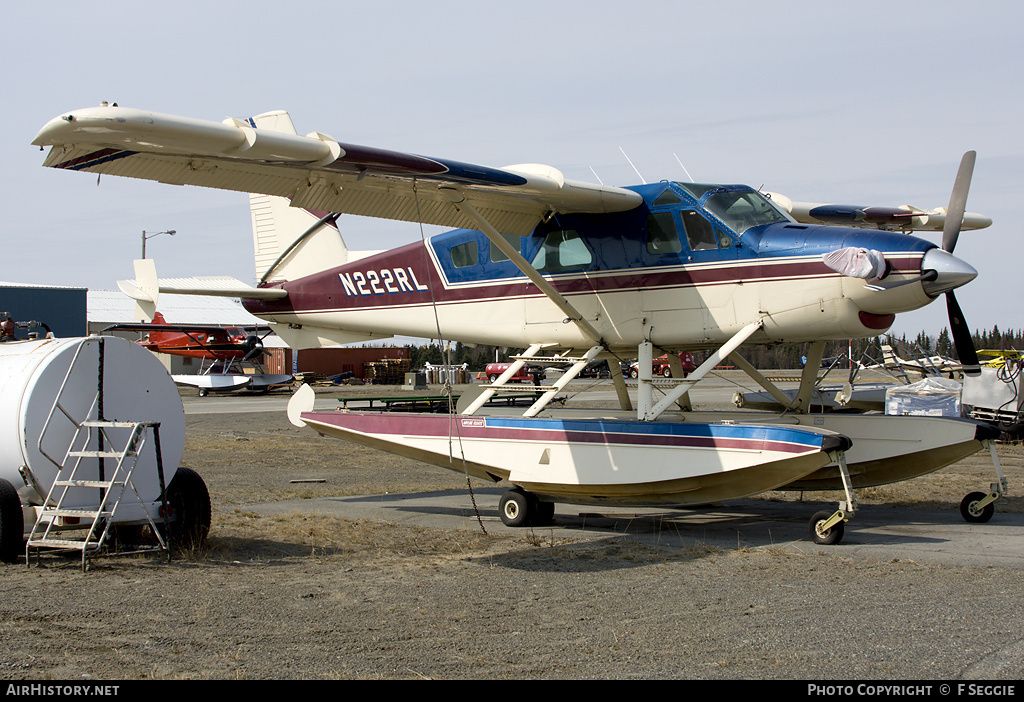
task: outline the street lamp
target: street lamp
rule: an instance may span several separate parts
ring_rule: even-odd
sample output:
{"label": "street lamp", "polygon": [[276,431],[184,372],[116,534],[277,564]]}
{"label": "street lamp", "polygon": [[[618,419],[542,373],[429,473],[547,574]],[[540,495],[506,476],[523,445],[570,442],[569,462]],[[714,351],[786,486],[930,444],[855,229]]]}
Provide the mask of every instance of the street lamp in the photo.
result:
{"label": "street lamp", "polygon": [[146,241],[148,238],[152,238],[161,234],[175,235],[176,230],[169,230],[153,233],[147,235],[147,231],[143,230],[142,235],[142,259],[146,259]]}

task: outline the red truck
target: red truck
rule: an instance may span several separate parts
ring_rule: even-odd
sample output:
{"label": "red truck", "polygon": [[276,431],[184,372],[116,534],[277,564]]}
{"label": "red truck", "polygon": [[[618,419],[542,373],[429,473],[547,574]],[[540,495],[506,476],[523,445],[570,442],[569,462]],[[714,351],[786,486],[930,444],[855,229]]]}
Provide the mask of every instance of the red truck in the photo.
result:
{"label": "red truck", "polygon": [[[653,359],[652,368],[653,375],[668,378],[672,377],[671,365],[669,361],[669,357],[667,354]],[[683,376],[684,378],[696,369],[696,364],[692,356],[689,352],[679,352],[679,358],[682,366]],[[635,362],[631,365],[629,374],[631,378],[637,378],[639,374],[638,369],[638,364]]]}
{"label": "red truck", "polygon": [[[543,368],[534,366],[524,365],[517,373],[508,380],[512,381],[529,382],[536,384],[546,376]],[[492,383],[512,365],[511,363],[491,363],[486,366],[485,371],[486,378]]]}

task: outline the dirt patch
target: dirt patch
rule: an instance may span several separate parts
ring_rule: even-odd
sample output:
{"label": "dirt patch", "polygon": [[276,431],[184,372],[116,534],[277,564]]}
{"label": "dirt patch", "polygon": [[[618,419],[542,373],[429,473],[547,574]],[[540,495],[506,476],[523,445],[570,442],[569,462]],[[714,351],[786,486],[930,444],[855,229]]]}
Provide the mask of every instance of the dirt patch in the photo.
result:
{"label": "dirt patch", "polygon": [[[526,530],[514,534],[432,529],[304,516],[261,517],[244,508],[247,503],[308,497],[467,488],[464,476],[296,429],[279,413],[189,415],[184,463],[204,477],[214,504],[213,528],[205,548],[167,560],[135,556],[99,559],[83,574],[74,558],[44,557],[39,565],[0,567],[0,639],[4,644],[2,679],[643,678],[931,679],[1017,677],[1024,673],[1020,600],[1024,571],[942,566],[923,563],[851,561],[835,550],[665,548],[649,546],[618,536],[558,540]],[[984,488],[993,480],[989,458],[983,454],[916,481],[858,492],[861,502],[956,509],[966,489]],[[1004,445],[999,454],[1012,486],[1024,482],[1024,450]],[[1024,510],[1021,497],[1009,496],[999,511]],[[788,493],[771,493],[763,499],[798,499]]]}

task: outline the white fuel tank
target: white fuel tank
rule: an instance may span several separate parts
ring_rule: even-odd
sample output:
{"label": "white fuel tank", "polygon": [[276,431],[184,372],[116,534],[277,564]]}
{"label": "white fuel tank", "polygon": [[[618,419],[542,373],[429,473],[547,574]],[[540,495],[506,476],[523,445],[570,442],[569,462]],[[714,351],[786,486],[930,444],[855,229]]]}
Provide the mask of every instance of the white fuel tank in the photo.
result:
{"label": "white fuel tank", "polygon": [[[119,337],[102,336],[6,342],[0,345],[0,478],[10,481],[18,491],[23,504],[41,504],[59,474],[67,478],[68,468],[58,468],[70,448],[77,450],[123,450],[131,432],[126,428],[107,429],[109,440],[100,445],[94,429],[86,446],[86,431],[81,431],[74,447],[78,422],[99,419],[135,422],[158,422],[165,485],[173,477],[183,453],[185,430],[184,409],[176,387],[163,365],[148,350]],[[132,480],[143,501],[152,502],[160,496],[155,442],[151,431],[146,436]],[[73,477],[85,480],[100,480],[101,465],[106,479],[110,480],[117,460],[110,458],[85,458]],[[76,507],[97,504],[99,490],[90,487],[68,495],[65,506]],[[25,479],[26,473],[34,477],[36,487]]]}

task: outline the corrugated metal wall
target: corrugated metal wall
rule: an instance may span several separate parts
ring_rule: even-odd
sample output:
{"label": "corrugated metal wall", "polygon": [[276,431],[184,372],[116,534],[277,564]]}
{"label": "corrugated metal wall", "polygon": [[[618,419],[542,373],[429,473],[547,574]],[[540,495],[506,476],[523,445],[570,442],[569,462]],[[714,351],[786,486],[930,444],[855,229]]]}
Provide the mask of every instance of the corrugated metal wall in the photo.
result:
{"label": "corrugated metal wall", "polygon": [[[9,313],[16,323],[33,321],[47,325],[55,337],[78,337],[87,335],[87,290],[83,288],[66,288],[15,286],[0,286],[0,314]],[[37,331],[41,337],[46,335],[44,328],[28,329],[19,328],[16,335],[20,339],[27,338],[28,331]]]}

